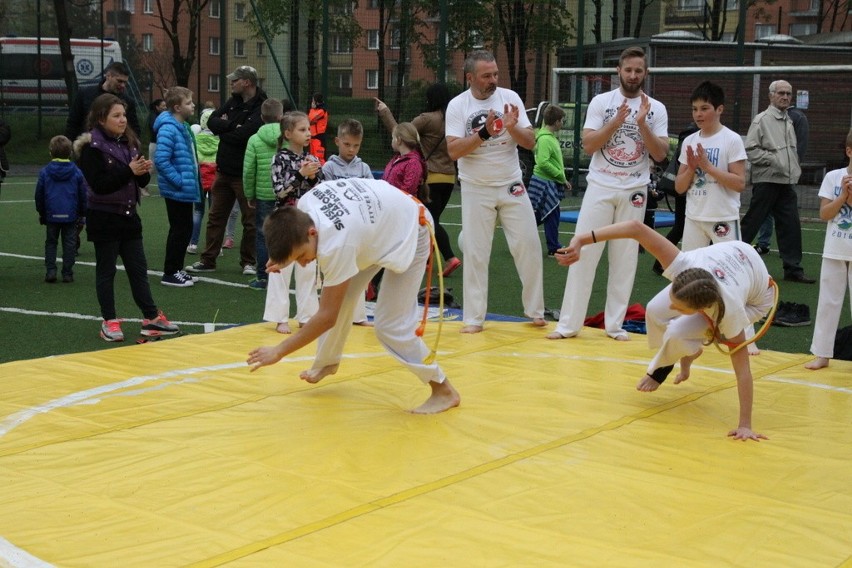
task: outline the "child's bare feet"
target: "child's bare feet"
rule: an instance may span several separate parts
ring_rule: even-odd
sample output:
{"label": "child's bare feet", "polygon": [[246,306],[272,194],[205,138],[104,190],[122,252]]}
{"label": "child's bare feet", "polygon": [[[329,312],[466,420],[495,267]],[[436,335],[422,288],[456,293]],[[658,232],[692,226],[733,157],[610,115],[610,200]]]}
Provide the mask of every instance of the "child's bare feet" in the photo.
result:
{"label": "child's bare feet", "polygon": [[532,323],[532,325],[539,327],[542,327],[547,325],[546,319],[542,318],[533,318]]}
{"label": "child's bare feet", "polygon": [[283,334],[288,334],[292,333],[288,322],[282,322],[278,324],[277,323],[276,330],[277,332]]}
{"label": "child's bare feet", "polygon": [[479,325],[465,325],[459,332],[465,334],[470,334],[479,333],[483,331],[483,326]]}
{"label": "child's bare feet", "polygon": [[417,414],[430,414],[439,413],[455,407],[460,404],[460,397],[458,393],[446,378],[441,384],[432,380],[429,384],[432,391],[430,397],[422,404],[409,412]]}
{"label": "child's bare feet", "polygon": [[617,341],[630,341],[630,336],[626,333],[616,333],[618,334],[611,335],[609,336],[613,339]]}
{"label": "child's bare feet", "polygon": [[690,370],[692,362],[698,358],[704,351],[700,348],[694,355],[682,357],[680,361],[680,371],[673,381],[674,384],[678,384],[687,380],[690,375]]}
{"label": "child's bare feet", "polygon": [[829,359],[824,357],[816,357],[814,360],[809,362],[804,365],[805,368],[811,370],[817,370],[829,366]]}
{"label": "child's bare feet", "polygon": [[747,346],[747,350],[749,354],[749,355],[753,356],[760,355],[761,352],[759,348],[756,344],[757,343],[749,343]]}
{"label": "child's bare feet", "polygon": [[562,339],[568,338],[577,336],[575,334],[563,335],[563,334],[557,331],[555,331],[548,334],[547,334],[546,338],[551,340]]}
{"label": "child's bare feet", "polygon": [[325,377],[336,373],[339,367],[339,364],[333,364],[317,369],[311,369],[303,371],[300,375],[300,379],[312,384],[315,384],[319,382]]}
{"label": "child's bare feet", "polygon": [[637,390],[643,392],[653,392],[659,388],[660,384],[656,381],[648,374],[647,374],[637,383],[636,388]]}

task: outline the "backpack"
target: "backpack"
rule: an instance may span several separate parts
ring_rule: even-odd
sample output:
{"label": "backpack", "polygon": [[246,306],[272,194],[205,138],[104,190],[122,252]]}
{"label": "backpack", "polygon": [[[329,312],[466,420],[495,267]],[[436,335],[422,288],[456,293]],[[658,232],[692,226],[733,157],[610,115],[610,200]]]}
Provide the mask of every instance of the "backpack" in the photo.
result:
{"label": "backpack", "polygon": [[[444,302],[444,308],[457,309],[461,307],[454,299],[452,292],[452,288],[445,288],[443,296]],[[440,288],[436,286],[428,287],[429,301],[429,305],[435,307],[439,306],[440,296]],[[425,304],[427,292],[427,288],[425,287],[418,292],[417,299],[418,304]]]}
{"label": "backpack", "polygon": [[834,348],[834,359],[852,361],[852,325],[837,330],[835,337]]}

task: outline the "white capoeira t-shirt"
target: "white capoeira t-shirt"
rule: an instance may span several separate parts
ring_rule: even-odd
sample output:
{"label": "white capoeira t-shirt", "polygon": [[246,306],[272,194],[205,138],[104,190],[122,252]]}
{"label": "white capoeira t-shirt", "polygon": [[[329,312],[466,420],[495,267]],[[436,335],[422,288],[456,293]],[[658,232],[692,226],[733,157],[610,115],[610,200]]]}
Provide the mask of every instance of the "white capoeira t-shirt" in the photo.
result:
{"label": "white capoeira t-shirt", "polygon": [[[767,293],[769,284],[769,274],[763,261],[751,245],[740,241],[729,241],[714,244],[690,251],[681,251],[667,268],[663,275],[672,281],[678,274],[690,268],[701,268],[711,273],[719,284],[726,310],[719,327],[720,333],[727,338],[732,338],[764,316],[772,305],[772,297]],[[716,314],[707,314],[714,318]]]}
{"label": "white capoeira t-shirt", "polygon": [[[828,222],[824,244],[823,257],[844,261],[852,260],[852,207],[848,204],[844,204],[834,218]],[[833,200],[840,194],[842,178],[849,173],[846,167],[829,172],[825,177],[818,193],[819,197]]]}
{"label": "white capoeira t-shirt", "polygon": [[[508,186],[514,182],[520,181],[522,177],[517,151],[517,143],[505,127],[472,152],[458,159],[459,180],[486,186]],[[523,102],[514,91],[498,87],[490,97],[484,100],[477,99],[467,90],[451,100],[446,111],[445,132],[448,137],[464,138],[484,127],[489,111],[493,110],[496,117],[502,122],[505,105],[515,105],[519,110],[518,128],[532,127],[524,110]]]}
{"label": "white capoeira t-shirt", "polygon": [[[593,153],[586,182],[615,190],[632,190],[638,187],[644,188],[650,181],[650,157],[635,120],[641,106],[641,97],[627,98],[617,89],[612,91],[595,96],[588,106],[584,129],[599,130],[616,116],[619,107],[626,101],[631,110],[630,114],[601,150]],[[651,108],[646,118],[646,123],[655,137],[668,138],[668,120],[666,108],[661,102],[649,97]]]}
{"label": "white capoeira t-shirt", "polygon": [[[738,221],[740,217],[740,193],[724,187],[712,176],[704,172],[699,168],[687,193],[686,217],[696,221]],[[693,151],[697,151],[697,145],[701,144],[710,162],[718,168],[728,171],[728,165],[740,161],[745,161],[747,157],[744,145],[740,136],[723,125],[719,131],[708,137],[704,137],[700,131],[691,134],[683,142],[679,159],[681,164],[687,164],[687,147],[692,147]]]}
{"label": "white capoeira t-shirt", "polygon": [[353,178],[323,182],[299,199],[297,207],[311,216],[318,231],[317,261],[324,278],[324,286],[333,286],[346,281],[368,267],[379,266],[397,273],[406,272],[414,258],[418,240],[420,205],[408,195],[384,181]]}

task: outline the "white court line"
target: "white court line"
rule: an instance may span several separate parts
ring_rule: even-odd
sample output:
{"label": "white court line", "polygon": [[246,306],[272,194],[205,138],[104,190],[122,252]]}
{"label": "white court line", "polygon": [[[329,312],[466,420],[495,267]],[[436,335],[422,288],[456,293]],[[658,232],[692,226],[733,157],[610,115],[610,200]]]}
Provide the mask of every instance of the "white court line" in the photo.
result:
{"label": "white court line", "polygon": [[[13,307],[0,306],[0,312],[14,313],[16,314],[67,318],[90,321],[103,321],[102,317],[77,313],[67,312],[59,312],[31,310]],[[191,326],[197,326],[201,327],[210,322],[173,321],[171,322],[178,325]],[[242,323],[235,323],[215,322],[215,327],[231,327],[245,325]],[[141,318],[119,318],[123,322],[137,322],[141,323]]]}
{"label": "white court line", "polygon": [[763,380],[796,385],[843,393],[852,394],[852,388],[829,385],[821,383],[815,383],[798,379],[791,379],[773,376],[765,377]]}

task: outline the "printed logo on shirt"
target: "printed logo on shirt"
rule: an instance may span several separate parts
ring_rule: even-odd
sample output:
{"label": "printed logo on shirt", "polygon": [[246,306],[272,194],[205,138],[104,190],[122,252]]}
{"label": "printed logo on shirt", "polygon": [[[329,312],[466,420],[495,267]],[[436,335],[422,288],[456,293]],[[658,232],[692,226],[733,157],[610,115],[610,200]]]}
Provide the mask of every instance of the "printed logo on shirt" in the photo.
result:
{"label": "printed logo on shirt", "polygon": [[[606,161],[615,166],[622,168],[631,168],[640,164],[646,156],[646,149],[637,125],[633,123],[624,122],[602,149],[602,154]],[[606,110],[604,122],[609,122],[617,112],[617,108]],[[632,116],[638,115],[638,110],[630,112]]]}
{"label": "printed logo on shirt", "polygon": [[642,191],[638,191],[631,194],[630,199],[631,204],[636,208],[641,208],[645,206],[646,198],[646,194]]}
{"label": "printed logo on shirt", "polygon": [[[471,133],[478,132],[481,128],[485,128],[485,126],[489,111],[485,110],[478,110],[468,118],[466,125],[466,132]],[[491,138],[495,138],[501,136],[503,133],[503,111],[494,110],[496,119],[492,125],[495,131]]]}
{"label": "printed logo on shirt", "polygon": [[719,280],[723,282],[726,280],[727,276],[725,272],[722,268],[718,267],[716,267],[713,271],[714,276]]}
{"label": "printed logo on shirt", "polygon": [[726,237],[730,234],[731,230],[730,225],[726,222],[719,222],[714,225],[713,230],[714,234],[718,237],[722,238]]}

